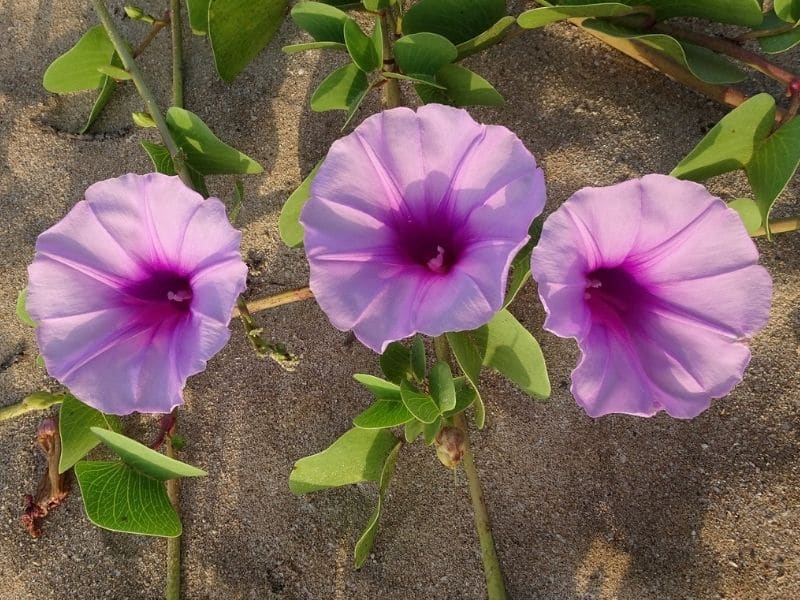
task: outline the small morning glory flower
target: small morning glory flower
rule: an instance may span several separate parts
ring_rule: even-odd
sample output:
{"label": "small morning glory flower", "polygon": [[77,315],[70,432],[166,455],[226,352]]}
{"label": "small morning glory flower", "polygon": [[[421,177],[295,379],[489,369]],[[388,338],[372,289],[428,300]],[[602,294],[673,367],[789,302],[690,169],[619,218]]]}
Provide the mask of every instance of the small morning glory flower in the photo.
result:
{"label": "small morning glory flower", "polygon": [[167,412],[182,402],[182,389],[188,377],[205,369],[206,363],[229,340],[228,324],[236,298],[245,288],[246,268],[239,254],[241,233],[229,225],[223,204],[215,198],[205,200],[176,178],[159,174],[139,175],[131,174],[93,184],[64,218],[37,238],[35,259],[29,268],[27,310],[37,323],[36,336],[47,370],[78,398],[101,411],[120,415],[134,412]]}
{"label": "small morning glory flower", "polygon": [[446,332],[473,329],[487,322],[501,308],[510,261],[528,239],[527,231],[533,219],[542,211],[545,200],[544,178],[533,157],[515,135],[504,127],[478,124],[463,110],[431,103],[415,111],[399,107],[368,118],[349,135],[335,142],[315,177],[301,220],[305,230],[304,244],[310,265],[310,286],[318,302],[336,328],[353,331],[358,340],[379,353],[391,342],[418,332],[433,336]]}
{"label": "small morning glory flower", "polygon": [[737,214],[700,185],[661,175],[650,175],[609,187],[580,189],[546,220],[540,241],[532,256],[532,272],[547,313],[545,328],[559,336],[576,338],[583,356],[572,374],[572,394],[593,418],[615,412],[649,417],[662,409],[675,418],[692,418],[708,408],[711,399],[724,396],[741,380],[751,354],[743,340],[763,327],[768,317],[772,288],[769,273],[757,263],[759,254]]}

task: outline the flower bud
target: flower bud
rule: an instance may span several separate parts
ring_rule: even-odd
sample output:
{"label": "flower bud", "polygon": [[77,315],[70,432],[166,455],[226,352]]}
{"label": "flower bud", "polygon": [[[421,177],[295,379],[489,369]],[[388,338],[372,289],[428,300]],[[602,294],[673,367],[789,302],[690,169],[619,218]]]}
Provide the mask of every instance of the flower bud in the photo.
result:
{"label": "flower bud", "polygon": [[461,461],[463,457],[465,449],[465,434],[460,428],[445,426],[438,433],[434,441],[437,457],[444,466],[451,469],[455,469]]}

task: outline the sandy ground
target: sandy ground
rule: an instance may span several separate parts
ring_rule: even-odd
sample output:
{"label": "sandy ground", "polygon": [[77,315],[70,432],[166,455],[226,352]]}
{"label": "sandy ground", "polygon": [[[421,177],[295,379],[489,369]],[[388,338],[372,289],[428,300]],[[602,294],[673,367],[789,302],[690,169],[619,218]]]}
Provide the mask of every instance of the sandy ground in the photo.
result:
{"label": "sandy ground", "polygon": [[[781,235],[771,243],[759,240],[763,263],[774,277],[775,297],[770,324],[752,343],[753,357],[745,382],[693,422],[613,416],[593,421],[577,408],[567,389],[577,354],[575,344],[540,331],[543,314],[531,284],[512,307],[517,316],[539,336],[549,363],[554,393],[550,402],[533,402],[500,377],[487,373],[488,427],[473,438],[511,598],[800,598],[799,339],[800,235]],[[349,378],[354,371],[377,372],[376,356],[332,328],[316,305],[309,301],[258,315],[267,332],[304,357],[294,375],[253,357],[236,322],[231,343],[189,386],[179,425],[189,442],[184,459],[208,469],[210,476],[183,485],[185,598],[394,598],[479,599],[486,595],[465,481],[439,466],[430,448],[415,445],[401,454],[372,558],[360,572],[350,570],[353,543],[375,503],[375,488],[364,485],[295,499],[285,483],[294,460],[327,447],[369,402],[369,395]],[[142,109],[131,89],[117,96],[90,136],[73,136],[91,101],[89,96],[50,98],[40,85],[43,69],[96,21],[86,1],[4,0],[0,1],[0,303],[0,404],[10,404],[52,382],[36,367],[33,335],[14,318],[14,300],[23,285],[37,234],[64,215],[91,182],[131,171],[148,172],[151,167],[138,142],[155,134],[130,127],[128,112]],[[668,172],[725,110],[615,53],[565,25],[523,35],[468,62],[496,85],[508,101],[502,108],[472,110],[477,119],[511,127],[537,156],[548,174],[549,211],[581,186],[607,184],[651,172]],[[282,202],[339,133],[341,114],[314,114],[308,108],[309,93],[338,58],[281,54],[280,46],[302,39],[295,27],[287,22],[272,45],[231,85],[214,78],[205,39],[188,39],[187,105],[228,141],[260,161],[266,173],[246,180],[243,251],[251,268],[252,296],[304,285],[308,274],[301,250],[285,250],[277,235],[277,217]],[[162,595],[165,541],[113,533],[93,527],[85,517],[77,492],[45,524],[42,539],[32,540],[19,523],[22,494],[31,490],[43,464],[32,439],[41,414],[0,423],[0,599],[93,598],[146,599]],[[168,99],[168,41],[164,34],[141,60],[163,103]],[[712,190],[728,198],[748,193],[741,177],[715,180]],[[776,215],[798,212],[797,187],[784,196]],[[230,198],[230,180],[211,179],[211,190]],[[128,36],[139,40],[143,31],[126,22]],[[154,423],[143,419],[130,429],[141,433]],[[141,2],[159,12],[161,2]]]}

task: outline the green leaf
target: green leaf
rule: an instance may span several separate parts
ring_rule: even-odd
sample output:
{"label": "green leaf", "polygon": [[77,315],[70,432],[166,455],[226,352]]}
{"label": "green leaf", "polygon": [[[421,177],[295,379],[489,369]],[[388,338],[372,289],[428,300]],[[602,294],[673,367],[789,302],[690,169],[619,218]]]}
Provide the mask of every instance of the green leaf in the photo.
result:
{"label": "green leaf", "polygon": [[451,410],[456,407],[456,392],[452,375],[450,368],[446,362],[440,361],[434,365],[429,377],[431,395],[437,403],[440,409],[443,413]]}
{"label": "green leaf", "polygon": [[422,74],[417,74],[413,76],[407,75],[400,73],[388,71],[381,72],[381,76],[385,78],[390,78],[409,81],[415,83],[422,84],[426,87],[434,88],[438,90],[446,90],[446,88],[436,82],[434,77]]}
{"label": "green leaf", "polygon": [[53,61],[44,73],[43,80],[43,86],[48,91],[60,94],[93,89],[98,89],[102,84],[105,76],[98,71],[99,67],[110,65],[115,51],[111,42],[102,26],[98,25],[88,30],[71,49]]}
{"label": "green leaf", "polygon": [[127,464],[131,467],[154,479],[165,480],[183,477],[206,476],[206,472],[198,468],[164,455],[138,442],[119,433],[94,426],[89,429],[95,435]]}
{"label": "green leaf", "polygon": [[634,8],[625,4],[610,2],[606,3],[570,5],[561,5],[550,7],[535,8],[524,12],[518,16],[517,22],[521,28],[528,29],[539,28],[552,23],[576,17],[606,17],[623,16],[635,12],[639,12],[638,8]]}
{"label": "green leaf", "polygon": [[509,311],[502,309],[486,325],[487,337],[483,364],[497,370],[520,387],[525,392],[535,398],[547,398],[551,394],[551,389],[544,358],[538,343],[528,330],[523,327]]}
{"label": "green leaf", "polygon": [[99,438],[93,434],[90,427],[99,427],[117,432],[121,431],[121,424],[119,418],[113,415],[107,415],[81,402],[70,394],[65,394],[60,408],[59,419],[59,428],[61,444],[61,453],[59,465],[59,473],[63,473],[80,460],[100,442]]}
{"label": "green leaf", "polygon": [[445,37],[432,33],[423,32],[409,35],[400,38],[394,45],[395,60],[398,66],[403,73],[411,75],[420,74],[435,75],[443,66],[452,62],[457,58],[458,54],[456,47]]}
{"label": "green leaf", "polygon": [[344,51],[347,51],[347,47],[344,43],[323,41],[324,42],[313,42],[288,45],[283,47],[282,51],[287,54],[292,54],[310,50],[325,49],[332,49]]}
{"label": "green leaf", "polygon": [[350,64],[335,70],[326,77],[317,88],[311,98],[311,108],[316,112],[322,112],[332,110],[342,110],[349,111],[353,106],[358,104],[364,96],[368,88],[368,82],[365,73],[354,64]]}
{"label": "green leaf", "polygon": [[755,149],[767,136],[774,122],[775,110],[775,102],[772,96],[766,93],[762,93],[750,98],[719,121],[698,144],[670,173],[673,177],[701,181],[717,175],[744,167],[752,160]]}
{"label": "green leaf", "polygon": [[279,218],[279,233],[282,240],[288,247],[293,248],[301,246],[303,242],[304,232],[302,225],[299,220],[303,208],[309,197],[311,184],[323,161],[319,161],[301,183],[289,197],[282,207]]}
{"label": "green leaf", "polygon": [[174,165],[173,161],[168,149],[161,144],[150,142],[142,139],[141,144],[151,160],[157,172],[168,175],[173,176],[177,174]]}
{"label": "green leaf", "polygon": [[402,20],[402,31],[404,35],[422,32],[431,32],[444,36],[456,45],[468,41],[490,28],[506,14],[505,0],[420,0],[405,13]]}
{"label": "green leaf", "polygon": [[420,421],[426,424],[434,422],[441,414],[438,404],[435,401],[430,395],[420,391],[413,386],[409,381],[403,380],[400,385],[401,395],[404,405],[413,416]]}
{"label": "green leaf", "polygon": [[102,528],[120,532],[167,537],[178,537],[182,529],[179,516],[167,497],[164,483],[146,476],[119,461],[80,461],[75,466],[75,471],[80,487],[86,513],[91,522]]}
{"label": "green leaf", "polygon": [[727,84],[741,82],[747,78],[747,74],[725,58],[705,48],[685,42],[680,42],[676,39],[668,35],[656,33],[643,33],[622,27],[598,19],[588,19],[582,23],[582,27],[624,39],[633,39],[667,56],[688,70],[696,77],[706,82],[714,84]]}
{"label": "green leaf", "polygon": [[752,235],[759,230],[762,224],[762,216],[756,202],[749,198],[738,198],[728,202],[728,207],[736,210],[742,220],[745,227],[749,235]]}
{"label": "green leaf", "polygon": [[459,43],[457,46],[458,55],[456,60],[461,60],[484,49],[500,42],[504,40],[508,30],[517,20],[511,16],[505,16],[484,32],[464,42]]}
{"label": "green leaf", "polygon": [[203,175],[218,174],[251,174],[260,173],[264,170],[256,161],[218,139],[214,134],[198,116],[187,110],[173,106],[169,108],[166,114],[166,122],[178,145],[185,155],[187,165]]}
{"label": "green leaf", "polygon": [[431,445],[434,441],[441,428],[442,424],[442,419],[440,415],[431,423],[423,425],[423,435],[424,441],[426,445]]}
{"label": "green leaf", "polygon": [[382,470],[379,483],[378,501],[375,509],[364,531],[356,543],[354,550],[354,565],[356,569],[361,568],[366,561],[373,545],[382,508],[385,501],[385,496],[394,471],[399,453],[402,443],[398,442],[391,451],[387,457]]}
{"label": "green leaf", "polygon": [[[800,27],[796,26],[788,31],[774,35],[758,38],[759,45],[763,51],[769,54],[774,54],[781,53],[790,49],[800,43]],[[755,31],[770,30],[774,30],[781,27],[785,27],[786,23],[779,18],[772,10],[769,13],[765,14],[763,23],[754,29]]]}
{"label": "green leaf", "polygon": [[132,79],[131,75],[128,71],[123,68],[111,65],[106,65],[96,68],[99,72],[118,81],[124,81]]}
{"label": "green leaf", "polygon": [[19,291],[18,293],[15,310],[16,310],[16,315],[19,321],[23,324],[30,327],[36,327],[36,322],[32,320],[32,319],[27,311],[26,305],[27,295],[27,287]]}
{"label": "green leaf", "polygon": [[[486,334],[485,327],[478,330],[446,333],[446,336],[457,362],[465,375],[475,393],[474,401],[476,426],[481,430],[485,423],[485,407],[478,388],[480,372],[483,361],[483,355],[485,347],[485,338]],[[480,341],[481,336],[484,341]]]}
{"label": "green leaf", "polygon": [[411,351],[399,342],[392,342],[381,355],[379,361],[380,366],[386,377],[392,382],[399,384],[412,374],[411,357]]}
{"label": "green leaf", "polygon": [[217,70],[221,78],[227,81],[232,81],[271,40],[282,22],[287,6],[287,0],[210,0],[208,11],[208,34]]}
{"label": "green leaf", "polygon": [[526,244],[518,253],[512,261],[507,293],[504,300],[503,308],[507,308],[515,298],[521,289],[531,276],[531,254],[540,237],[543,223],[543,219],[537,218],[531,224],[529,228],[529,233],[530,239]]}
{"label": "green leaf", "polygon": [[373,39],[365,34],[357,23],[349,18],[344,25],[344,34],[347,50],[356,66],[367,74],[377,69],[381,66],[382,56],[379,56],[379,50],[375,45]]}
{"label": "green leaf", "polygon": [[[622,3],[635,6],[644,4],[654,7],[658,21],[676,17],[697,17],[717,22],[747,26],[755,26],[761,22],[761,7],[758,0],[618,0]],[[560,0],[559,5],[591,4],[591,1],[583,0]]]}
{"label": "green leaf", "polygon": [[781,125],[776,131],[757,147],[751,161],[746,167],[746,172],[769,236],[768,217],[774,203],[794,175],[800,163],[800,118],[795,117],[786,123]]}
{"label": "green leaf", "polygon": [[[372,12],[377,12],[389,6],[394,0],[362,0],[362,3],[365,9]],[[350,0],[343,0],[342,4],[345,3]]]}
{"label": "green leaf", "polygon": [[355,428],[346,432],[324,451],[301,459],[296,462],[289,478],[289,486],[292,494],[299,495],[323,489],[347,485],[364,481],[378,481],[381,475],[384,463],[396,444],[396,438],[385,429],[363,429]]}
{"label": "green leaf", "polygon": [[186,0],[189,17],[189,22],[193,33],[197,35],[206,35],[208,28],[208,20],[209,4],[210,0]]}
{"label": "green leaf", "polygon": [[490,83],[475,73],[459,65],[449,64],[441,68],[436,75],[436,80],[447,88],[447,95],[453,105],[459,107],[473,105],[495,106],[500,105],[504,102],[503,98]]}
{"label": "green leaf", "polygon": [[242,182],[240,179],[236,178],[234,182],[234,196],[228,212],[228,216],[229,222],[233,225],[235,225],[237,221],[243,205],[244,199],[244,187]]}
{"label": "green leaf", "polygon": [[355,418],[353,422],[355,426],[364,429],[379,429],[395,427],[406,423],[414,418],[401,401],[389,399],[379,399]]}
{"label": "green leaf", "polygon": [[800,0],[774,0],[774,9],[775,13],[782,21],[790,23],[796,23],[800,18]]}
{"label": "green leaf", "polygon": [[157,127],[156,123],[150,114],[145,112],[132,112],[131,116],[133,121],[136,126],[143,128],[153,128]]}
{"label": "green leaf", "polygon": [[375,376],[357,373],[353,375],[353,378],[375,395],[377,399],[401,400],[399,385]]}
{"label": "green leaf", "polygon": [[411,350],[411,365],[414,378],[418,381],[422,381],[425,379],[426,369],[426,357],[424,341],[421,335],[415,335],[412,341]]}
{"label": "green leaf", "polygon": [[471,406],[475,402],[476,396],[476,391],[469,382],[466,377],[461,376],[453,379],[456,396],[456,403],[454,407],[443,414],[444,418],[449,418],[462,412]]}
{"label": "green leaf", "polygon": [[[104,76],[99,91],[91,110],[83,127],[79,133],[84,134],[98,118],[109,101],[116,87],[116,82],[112,77]],[[111,61],[112,66],[122,67],[121,61],[115,51]]]}
{"label": "green leaf", "polygon": [[307,32],[317,41],[339,42],[345,45],[344,25],[350,18],[341,10],[320,2],[300,2],[291,9],[291,17],[298,26]]}
{"label": "green leaf", "polygon": [[405,440],[409,443],[413,443],[420,434],[422,433],[425,426],[422,422],[416,419],[412,419],[412,420],[405,424],[404,433]]}

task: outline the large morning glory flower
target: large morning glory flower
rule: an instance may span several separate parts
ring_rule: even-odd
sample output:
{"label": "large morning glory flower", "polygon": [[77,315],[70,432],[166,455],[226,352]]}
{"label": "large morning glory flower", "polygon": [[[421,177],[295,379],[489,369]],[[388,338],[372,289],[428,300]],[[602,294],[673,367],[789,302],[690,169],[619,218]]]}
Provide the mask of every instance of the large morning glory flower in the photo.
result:
{"label": "large morning glory flower", "polygon": [[502,305],[509,265],[516,252],[527,242],[530,223],[543,209],[545,194],[544,175],[520,140],[505,127],[480,125],[464,110],[433,104],[418,109],[396,108],[368,118],[347,136],[334,143],[315,177],[301,220],[305,230],[304,244],[310,265],[310,286],[319,304],[336,328],[352,331],[361,342],[379,353],[391,342],[418,332],[433,336],[449,331],[468,330],[486,323]]}
{"label": "large morning glory flower", "polygon": [[676,418],[692,418],[710,406],[710,399],[724,396],[741,380],[751,354],[743,341],[766,324],[771,298],[772,284],[766,269],[757,265],[758,253],[737,214],[700,185],[661,175],[652,175],[608,187],[580,189],[545,221],[541,239],[532,256],[532,272],[547,313],[545,328],[559,336],[576,338],[583,356],[572,374],[572,394],[592,417],[617,412],[649,417],[662,409]]}
{"label": "large morning glory flower", "polygon": [[205,369],[206,363],[229,340],[228,324],[236,298],[245,288],[246,268],[239,254],[240,234],[228,222],[223,204],[215,198],[205,200],[175,177],[131,174],[93,184],[64,218],[37,238],[35,259],[29,268],[27,310],[37,323],[36,337],[48,371],[78,398],[101,411],[122,415],[134,412],[167,412],[182,402],[182,389],[188,377]]}

